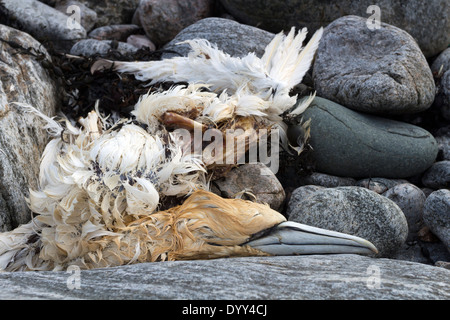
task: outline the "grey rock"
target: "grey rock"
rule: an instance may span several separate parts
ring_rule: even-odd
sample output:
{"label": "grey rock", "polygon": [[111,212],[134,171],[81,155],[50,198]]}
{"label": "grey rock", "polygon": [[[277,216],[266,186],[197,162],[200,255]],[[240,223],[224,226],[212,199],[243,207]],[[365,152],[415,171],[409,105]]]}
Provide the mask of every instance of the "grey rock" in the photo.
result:
{"label": "grey rock", "polygon": [[425,223],[438,238],[447,246],[447,250],[450,250],[450,189],[442,189],[434,192],[428,197],[426,201],[424,206],[423,217]]}
{"label": "grey rock", "polygon": [[406,240],[408,233],[408,227],[406,219],[400,208],[393,202],[387,198],[364,188],[358,187],[339,187],[335,188],[328,188],[315,192],[311,196],[300,202],[289,214],[289,220],[317,227],[359,236],[372,242],[377,248],[379,252],[378,256],[388,257],[394,254]]}
{"label": "grey rock", "polygon": [[290,257],[258,257],[189,261],[179,261],[144,263],[119,267],[84,271],[80,271],[80,289],[72,289],[74,272],[30,272],[0,273],[1,290],[0,299],[61,299],[130,300],[155,299],[200,300],[255,300],[259,299],[276,300],[356,300],[410,300],[417,299],[421,300],[450,299],[450,270],[417,263],[387,259],[377,259],[354,255],[313,255]]}
{"label": "grey rock", "polygon": [[[0,24],[0,231],[7,231],[29,221],[31,217],[25,198],[29,193],[29,187],[37,189],[40,157],[48,141],[48,135],[43,128],[43,123],[37,116],[25,111],[23,107],[14,104],[13,102],[20,102],[34,107],[49,116],[53,116],[59,103],[56,84],[47,71],[36,57],[27,53],[28,49],[37,55],[42,53],[48,60],[49,56],[41,44],[28,34]],[[17,49],[22,46],[23,51]],[[15,46],[10,46],[9,42]]]}
{"label": "grey rock", "polygon": [[379,194],[383,194],[383,193],[399,184],[408,183],[408,181],[403,179],[397,179],[375,178],[366,178],[361,180],[360,180],[355,183],[355,186],[363,187],[373,191]]}
{"label": "grey rock", "polygon": [[[225,177],[212,182],[216,188],[216,193],[226,198],[234,198],[238,195],[242,195],[241,198],[255,201],[259,203],[267,203],[273,210],[279,210],[284,202],[285,194],[283,187],[276,177],[268,167],[261,163],[255,164],[244,164],[230,171]],[[246,193],[242,194],[245,190]]]}
{"label": "grey rock", "polygon": [[19,1],[13,0],[2,0],[1,4],[4,5],[2,9],[7,11],[1,13],[9,17],[8,21],[13,21],[12,27],[20,29],[28,33],[38,40],[52,40],[54,44],[58,41],[71,43],[73,41],[86,38],[86,31],[79,23],[71,23],[76,20],[72,20],[68,21],[69,17],[63,13],[37,0],[23,0]]}
{"label": "grey rock", "polygon": [[88,34],[89,38],[100,40],[115,40],[125,42],[130,35],[137,33],[142,28],[137,25],[133,24],[123,24],[119,25],[111,25],[99,27],[93,30]]}
{"label": "grey rock", "polygon": [[325,99],[316,97],[303,115],[303,119],[311,119],[311,136],[310,141],[315,159],[317,171],[338,176],[358,178],[372,177],[397,178],[407,178],[423,172],[434,163],[438,150],[436,141],[430,133],[423,129],[413,125],[366,114],[359,113]]}
{"label": "grey rock", "polygon": [[70,53],[73,55],[91,56],[96,55],[103,55],[107,54],[111,50],[116,50],[122,54],[124,54],[137,51],[139,49],[132,45],[125,42],[117,42],[117,48],[112,48],[112,41],[106,40],[85,39],[78,42],[71,48]]}
{"label": "grey rock", "polygon": [[445,50],[436,58],[431,67],[436,83],[437,91],[435,99],[433,106],[440,110],[441,115],[447,120],[450,120],[450,48]]}
{"label": "grey rock", "polygon": [[381,14],[380,21],[394,25],[406,31],[413,36],[426,56],[433,57],[447,47],[450,40],[450,7],[447,0],[433,0],[429,1],[415,0],[404,1],[390,0],[380,0],[376,2],[369,0],[327,0],[323,1],[307,0],[276,0],[264,2],[256,0],[220,0],[224,7],[240,22],[258,27],[275,33],[282,30],[286,30],[292,26],[305,27],[312,31],[325,26],[342,16],[351,15],[356,15],[367,19],[373,15],[373,11],[368,11],[368,7],[375,4],[380,8]]}
{"label": "grey rock", "polygon": [[442,160],[450,160],[450,134],[447,135],[437,136],[435,138],[438,143],[438,149],[442,156]]}
{"label": "grey rock", "polygon": [[408,227],[409,231],[407,241],[411,241],[417,239],[417,233],[423,226],[422,214],[425,201],[426,201],[426,197],[424,193],[421,189],[414,185],[409,183],[403,183],[405,184],[400,184],[386,191],[383,195],[397,204],[400,208],[405,216],[408,223]]}
{"label": "grey rock", "polygon": [[88,33],[94,26],[97,20],[97,13],[93,10],[87,7],[82,3],[76,0],[66,0],[56,4],[55,9],[67,15],[67,16],[71,16],[74,14],[80,14],[80,23]]}
{"label": "grey rock", "polygon": [[304,177],[299,177],[299,185],[316,185],[331,188],[331,187],[346,186],[351,186],[355,185],[356,181],[355,179],[351,178],[342,177],[334,176],[322,173],[315,172],[311,174]]}
{"label": "grey rock", "polygon": [[212,14],[213,4],[212,0],[193,0],[189,1],[179,0],[167,0],[163,1],[153,0],[141,0],[133,18],[136,23],[143,27],[147,36],[157,45],[162,45],[173,39],[180,31],[199,20],[209,17]]}
{"label": "grey rock", "polygon": [[450,48],[447,48],[439,54],[439,55],[433,62],[431,66],[431,69],[433,73],[438,73],[440,70],[445,72],[446,71],[450,70]]}
{"label": "grey rock", "polygon": [[94,0],[77,0],[96,12],[98,17],[97,20],[96,27],[112,25],[123,24],[130,24],[134,13],[139,5],[140,0],[100,0],[102,1]]}
{"label": "grey rock", "polygon": [[141,48],[146,47],[150,49],[151,51],[155,51],[156,49],[156,47],[154,43],[144,35],[130,35],[127,39],[127,43],[133,45],[134,47]]}
{"label": "grey rock", "polygon": [[445,160],[443,161],[439,161],[434,163],[424,174],[422,178],[422,183],[427,187],[434,189],[449,188],[450,186],[450,160]]}
{"label": "grey rock", "polygon": [[289,201],[287,205],[286,214],[289,217],[291,214],[291,212],[295,211],[297,207],[301,205],[301,202],[305,200],[317,192],[324,189],[326,187],[314,185],[306,185],[297,188],[293,191],[290,197]]}
{"label": "grey rock", "polygon": [[[172,50],[185,57],[191,49],[187,44],[177,45],[180,42],[197,38],[206,39],[212,43],[216,44],[219,49],[233,56],[244,56],[253,51],[259,57],[263,55],[265,47],[267,46],[274,36],[274,34],[268,32],[251,26],[244,25],[234,21],[222,18],[205,18],[195,23],[184,29],[171,41],[164,46],[163,49]],[[169,58],[178,55],[172,54],[164,54],[162,58]]]}
{"label": "grey rock", "polygon": [[319,96],[332,100],[354,110],[376,114],[404,114],[420,112],[429,108],[433,102],[435,93],[435,85],[431,71],[425,58],[413,38],[406,32],[396,27],[383,23],[379,30],[371,30],[367,28],[366,19],[354,16],[347,16],[339,19],[330,24],[325,30],[318,49],[313,71],[315,87]]}
{"label": "grey rock", "polygon": [[426,264],[431,265],[436,265],[440,261],[450,261],[450,253],[442,242],[431,242],[414,241],[410,242],[406,242],[396,253],[392,258],[395,259],[414,262]]}

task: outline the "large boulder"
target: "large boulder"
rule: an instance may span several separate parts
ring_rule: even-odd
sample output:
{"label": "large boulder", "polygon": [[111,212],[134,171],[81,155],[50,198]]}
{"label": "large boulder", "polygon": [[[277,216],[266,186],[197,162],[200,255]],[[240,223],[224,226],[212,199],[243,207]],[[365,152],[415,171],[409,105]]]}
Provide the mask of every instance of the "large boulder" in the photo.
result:
{"label": "large boulder", "polygon": [[24,111],[22,107],[14,104],[13,102],[25,103],[34,107],[49,116],[54,115],[58,102],[56,85],[47,72],[41,65],[40,58],[49,59],[48,55],[40,43],[27,34],[0,24],[0,231],[9,230],[29,221],[30,215],[25,198],[28,194],[28,187],[37,188],[40,156],[48,140],[48,136],[43,128],[42,121],[31,113]]}
{"label": "large boulder", "polygon": [[313,72],[314,83],[318,95],[355,110],[375,114],[403,114],[420,112],[429,108],[433,102],[435,94],[435,83],[428,63],[414,39],[406,32],[389,24],[381,23],[380,29],[370,30],[366,24],[366,19],[355,16],[347,16],[338,19],[329,25],[325,30],[318,49]]}
{"label": "large boulder", "polygon": [[[290,257],[258,257],[189,261],[177,261],[146,263],[110,268],[81,271],[72,268],[66,272],[30,272],[0,273],[1,290],[0,299],[52,299],[139,300],[145,299],[180,300],[313,300],[414,300],[450,300],[450,270],[418,263],[386,259],[376,259],[355,255],[313,255]],[[167,312],[175,317],[181,315],[184,307],[189,307],[189,302],[175,303],[171,301],[168,305]],[[226,305],[232,303],[225,301],[220,303],[215,315],[226,314]],[[274,310],[269,302],[268,314],[273,314]]]}
{"label": "large boulder", "polygon": [[431,57],[445,49],[450,41],[450,7],[447,0],[433,0],[429,1],[415,0],[404,1],[392,0],[381,0],[377,1],[369,0],[324,0],[320,1],[310,0],[274,0],[270,1],[248,0],[220,0],[224,7],[240,22],[258,27],[275,33],[281,30],[286,30],[292,26],[305,27],[312,31],[322,26],[326,26],[333,21],[343,16],[350,15],[357,15],[367,19],[375,14],[373,10],[368,10],[370,6],[377,5],[380,9],[380,21],[393,25],[406,31],[413,36],[426,56]]}

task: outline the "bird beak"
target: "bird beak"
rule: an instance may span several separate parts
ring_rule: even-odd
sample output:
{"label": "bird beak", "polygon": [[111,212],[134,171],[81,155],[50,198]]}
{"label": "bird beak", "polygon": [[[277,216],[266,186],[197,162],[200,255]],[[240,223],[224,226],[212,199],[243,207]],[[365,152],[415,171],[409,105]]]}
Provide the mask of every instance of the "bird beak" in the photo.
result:
{"label": "bird beak", "polygon": [[272,255],[296,255],[319,254],[347,254],[351,253],[364,254],[378,253],[378,251],[372,243],[364,239],[354,236],[309,226],[290,221],[286,221],[268,230],[256,239],[252,239],[244,244]]}

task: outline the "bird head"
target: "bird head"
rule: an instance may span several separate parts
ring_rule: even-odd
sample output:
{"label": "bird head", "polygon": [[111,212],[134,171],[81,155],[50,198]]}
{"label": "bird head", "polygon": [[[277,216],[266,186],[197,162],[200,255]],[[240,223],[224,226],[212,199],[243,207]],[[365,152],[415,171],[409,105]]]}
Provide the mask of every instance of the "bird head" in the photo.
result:
{"label": "bird head", "polygon": [[240,199],[225,199],[210,192],[204,191],[197,191],[186,200],[182,205],[177,208],[174,219],[175,228],[182,238],[183,245],[172,255],[171,259],[202,259],[235,256],[282,255],[357,253],[362,254],[369,254],[377,251],[374,245],[368,241],[358,237],[287,221],[284,216],[266,205]]}

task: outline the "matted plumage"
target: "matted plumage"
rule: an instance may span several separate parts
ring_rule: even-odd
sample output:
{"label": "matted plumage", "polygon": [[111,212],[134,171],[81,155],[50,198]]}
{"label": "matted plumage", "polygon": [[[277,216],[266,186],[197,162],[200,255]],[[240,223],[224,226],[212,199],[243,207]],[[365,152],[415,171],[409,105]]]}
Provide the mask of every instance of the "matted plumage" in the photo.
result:
{"label": "matted plumage", "polygon": [[[120,119],[116,121],[103,117],[96,109],[79,121],[82,128],[75,127],[68,121],[60,123],[26,106],[21,107],[36,114],[45,120],[47,130],[53,138],[44,150],[41,161],[38,190],[30,190],[29,205],[35,216],[29,223],[0,235],[0,269],[9,271],[26,270],[62,270],[73,264],[87,269],[139,262],[184,259],[199,259],[235,256],[324,253],[376,253],[375,247],[364,239],[285,221],[283,216],[266,205],[238,199],[224,199],[208,191],[209,168],[215,163],[206,161],[200,153],[193,152],[174,128],[193,130],[237,128],[286,128],[279,115],[296,105],[297,97],[289,95],[291,89],[300,82],[309,68],[323,30],[316,32],[304,49],[302,44],[306,36],[306,28],[296,35],[293,27],[288,35],[278,34],[267,47],[264,55],[260,59],[251,53],[243,58],[230,57],[204,39],[187,41],[193,50],[188,56],[153,62],[116,62],[101,60],[94,64],[93,71],[112,66],[117,72],[132,72],[138,79],[158,81],[186,81],[190,85],[173,87],[166,91],[143,95],[135,106],[132,119]],[[174,196],[183,198],[189,196],[181,205],[159,212],[162,199]],[[308,99],[292,112],[300,115],[312,100]]]}

